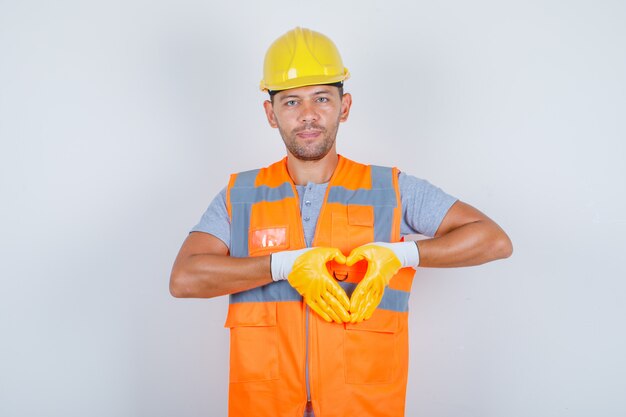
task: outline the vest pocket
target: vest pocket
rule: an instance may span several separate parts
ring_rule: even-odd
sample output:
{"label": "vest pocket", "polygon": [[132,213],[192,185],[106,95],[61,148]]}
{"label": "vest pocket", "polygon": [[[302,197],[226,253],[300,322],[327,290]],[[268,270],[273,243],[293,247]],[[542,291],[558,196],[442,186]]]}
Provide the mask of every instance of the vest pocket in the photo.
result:
{"label": "vest pocket", "polygon": [[278,379],[278,330],[276,324],[276,302],[246,302],[230,304],[225,326],[230,329],[230,383],[264,381]]}
{"label": "vest pocket", "polygon": [[344,355],[346,384],[379,384],[390,383],[396,374],[397,362],[397,346],[398,316],[377,310],[370,319],[356,324],[346,323],[344,335]]}

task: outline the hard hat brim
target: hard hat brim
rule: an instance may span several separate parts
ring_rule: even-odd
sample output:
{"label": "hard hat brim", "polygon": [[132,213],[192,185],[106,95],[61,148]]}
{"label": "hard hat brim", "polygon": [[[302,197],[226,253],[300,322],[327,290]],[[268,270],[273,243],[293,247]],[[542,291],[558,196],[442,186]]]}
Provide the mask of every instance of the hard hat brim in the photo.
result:
{"label": "hard hat brim", "polygon": [[334,76],[321,76],[319,75],[306,77],[302,77],[286,80],[280,83],[266,84],[264,80],[261,81],[260,86],[261,91],[277,91],[290,89],[313,85],[330,84],[346,80],[351,76],[347,68],[345,68],[344,73]]}

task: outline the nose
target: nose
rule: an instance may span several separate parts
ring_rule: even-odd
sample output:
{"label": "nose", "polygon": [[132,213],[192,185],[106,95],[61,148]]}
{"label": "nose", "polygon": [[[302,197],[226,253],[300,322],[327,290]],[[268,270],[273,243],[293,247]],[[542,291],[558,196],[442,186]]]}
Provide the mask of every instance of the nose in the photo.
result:
{"label": "nose", "polygon": [[304,101],[300,107],[301,111],[299,117],[300,121],[304,123],[310,123],[314,122],[318,120],[319,116],[313,104],[306,101]]}

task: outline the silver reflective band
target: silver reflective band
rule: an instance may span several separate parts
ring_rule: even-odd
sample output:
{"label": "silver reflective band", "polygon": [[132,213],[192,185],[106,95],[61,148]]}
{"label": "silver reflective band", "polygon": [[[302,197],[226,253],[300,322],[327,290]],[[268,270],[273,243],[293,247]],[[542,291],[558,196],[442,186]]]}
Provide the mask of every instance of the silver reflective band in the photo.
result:
{"label": "silver reflective band", "polygon": [[260,186],[256,187],[254,186],[259,169],[238,174],[234,184],[230,191],[230,199],[232,211],[231,234],[231,256],[238,257],[245,257],[249,256],[248,247],[248,232],[250,223],[251,209],[252,204],[264,201],[272,202],[282,200],[289,197],[294,197],[293,189],[290,183],[286,182],[277,187]]}
{"label": "silver reflective band", "polygon": [[[230,295],[230,303],[259,302],[278,302],[301,301],[302,297],[297,292],[287,281],[279,281],[260,287],[255,288],[250,290]],[[408,304],[410,293],[401,290],[386,288],[382,300],[377,308],[387,310],[398,312],[407,312],[409,308]],[[352,294],[357,284],[351,283],[339,282],[340,286],[345,290],[348,296]]]}
{"label": "silver reflective band", "polygon": [[229,303],[258,302],[287,301],[301,301],[302,298],[298,292],[290,285],[288,281],[277,281],[264,286],[241,292],[230,295]]}
{"label": "silver reflective band", "polygon": [[[374,213],[374,240],[385,242],[393,240],[393,223],[394,211],[399,205],[394,185],[392,168],[376,166],[371,166],[371,189],[364,188],[353,190],[340,186],[330,186],[326,203],[339,203],[346,206],[351,205],[372,206]],[[291,182],[285,182],[276,187],[254,186],[260,169],[239,173],[230,191],[230,201],[232,214],[231,229],[231,256],[240,257],[249,257],[248,240],[252,205],[259,202],[274,202],[295,196]],[[239,293],[230,295],[230,303],[246,302],[301,301],[301,297],[285,280]],[[378,308],[401,312],[408,311],[408,303],[409,293],[399,290],[387,289]],[[351,294],[356,284],[341,283]]]}
{"label": "silver reflective band", "polygon": [[393,210],[398,207],[398,203],[393,182],[393,169],[391,168],[371,165],[371,189],[359,189],[351,190],[341,186],[334,186],[329,190],[327,202],[332,203],[340,203],[344,205],[351,205],[374,206],[374,241],[392,241]]}
{"label": "silver reflective band", "polygon": [[[386,288],[381,301],[377,308],[397,312],[408,312],[409,308],[408,302],[409,302],[410,293],[405,291],[390,288]],[[345,291],[349,298],[357,285],[357,284],[352,283],[340,282],[339,284]]]}

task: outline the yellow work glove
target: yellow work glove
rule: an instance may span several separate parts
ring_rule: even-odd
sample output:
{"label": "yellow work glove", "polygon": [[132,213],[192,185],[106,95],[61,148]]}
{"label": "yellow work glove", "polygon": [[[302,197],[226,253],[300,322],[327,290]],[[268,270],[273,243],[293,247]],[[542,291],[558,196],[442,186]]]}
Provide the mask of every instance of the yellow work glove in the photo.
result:
{"label": "yellow work glove", "polygon": [[365,275],[356,287],[351,297],[350,308],[350,323],[357,323],[370,318],[382,299],[384,291],[392,277],[397,273],[400,268],[409,266],[416,267],[419,263],[419,253],[415,242],[401,242],[397,243],[376,242],[355,248],[347,258],[346,265],[351,266],[362,260],[367,260],[368,267]]}
{"label": "yellow work glove", "polygon": [[290,273],[287,278],[292,287],[300,293],[309,307],[328,322],[334,321],[340,323],[350,321],[348,310],[351,305],[347,294],[330,274],[326,266],[327,262],[334,260],[339,263],[344,264],[347,260],[338,248],[317,247],[309,250],[300,255],[294,262]]}

